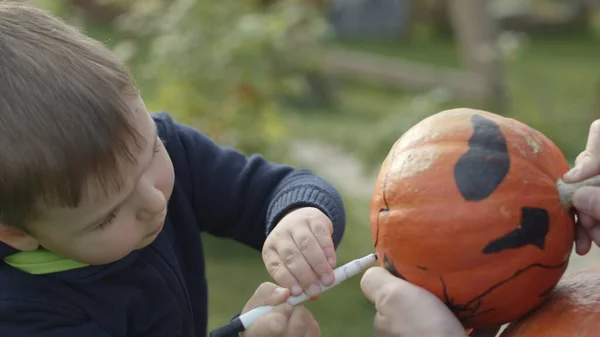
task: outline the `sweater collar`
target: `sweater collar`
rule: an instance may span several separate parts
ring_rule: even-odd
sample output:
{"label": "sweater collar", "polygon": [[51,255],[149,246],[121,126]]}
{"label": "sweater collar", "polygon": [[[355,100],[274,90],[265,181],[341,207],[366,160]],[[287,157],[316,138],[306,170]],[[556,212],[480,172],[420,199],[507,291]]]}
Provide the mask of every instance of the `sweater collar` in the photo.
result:
{"label": "sweater collar", "polygon": [[19,251],[0,241],[0,258],[7,267],[17,269],[29,274],[36,275],[47,275],[67,281],[81,283],[92,281],[124,268],[131,264],[139,256],[139,251],[135,251],[124,258],[112,263],[103,265],[88,265],[72,260],[64,258],[47,250],[42,248],[35,251]]}

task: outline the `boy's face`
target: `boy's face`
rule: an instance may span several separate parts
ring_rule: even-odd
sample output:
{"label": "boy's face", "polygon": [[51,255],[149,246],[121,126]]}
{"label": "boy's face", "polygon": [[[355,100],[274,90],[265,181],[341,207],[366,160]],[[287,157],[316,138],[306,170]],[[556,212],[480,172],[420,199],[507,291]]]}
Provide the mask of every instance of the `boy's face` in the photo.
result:
{"label": "boy's face", "polygon": [[113,193],[108,197],[101,197],[99,185],[90,184],[90,191],[78,208],[56,208],[44,212],[43,219],[28,226],[28,232],[32,234],[29,239],[49,250],[66,258],[93,265],[109,263],[124,257],[134,250],[147,246],[156,238],[164,223],[167,210],[167,202],[174,186],[174,175],[172,163],[162,143],[158,138],[155,124],[146,109],[142,100],[138,98],[132,102],[136,128],[148,144],[136,155],[137,163],[123,168],[124,182],[119,191]]}

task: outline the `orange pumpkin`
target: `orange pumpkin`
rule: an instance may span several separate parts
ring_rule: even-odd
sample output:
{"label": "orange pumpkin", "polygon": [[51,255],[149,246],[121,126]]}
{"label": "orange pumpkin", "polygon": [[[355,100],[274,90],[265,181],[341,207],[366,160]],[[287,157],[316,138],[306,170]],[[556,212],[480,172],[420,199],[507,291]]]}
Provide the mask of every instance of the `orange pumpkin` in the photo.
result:
{"label": "orange pumpkin", "polygon": [[562,206],[556,182],[568,169],[568,163],[559,149],[543,134],[520,122],[484,111],[463,108],[444,111],[426,118],[406,132],[393,146],[381,166],[372,198],[370,215],[371,233],[381,265],[395,275],[430,291],[442,299],[467,328],[476,328],[503,324],[515,320],[539,306],[557,283],[567,267],[574,239],[574,216],[568,207]]}
{"label": "orange pumpkin", "polygon": [[540,308],[518,321],[510,325],[500,337],[528,337],[532,336],[555,337],[571,336],[584,337],[600,337],[600,267],[593,267],[564,277],[550,295],[547,301]]}

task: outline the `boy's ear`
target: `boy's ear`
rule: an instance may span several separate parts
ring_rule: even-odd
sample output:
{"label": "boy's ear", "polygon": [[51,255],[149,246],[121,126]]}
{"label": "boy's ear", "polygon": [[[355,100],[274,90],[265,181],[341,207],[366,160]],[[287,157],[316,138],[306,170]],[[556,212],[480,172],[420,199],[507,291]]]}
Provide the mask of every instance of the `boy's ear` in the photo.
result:
{"label": "boy's ear", "polygon": [[0,223],[0,240],[6,244],[18,250],[23,251],[30,251],[35,250],[39,248],[39,244],[37,240],[28,234],[21,230],[8,226],[4,225]]}

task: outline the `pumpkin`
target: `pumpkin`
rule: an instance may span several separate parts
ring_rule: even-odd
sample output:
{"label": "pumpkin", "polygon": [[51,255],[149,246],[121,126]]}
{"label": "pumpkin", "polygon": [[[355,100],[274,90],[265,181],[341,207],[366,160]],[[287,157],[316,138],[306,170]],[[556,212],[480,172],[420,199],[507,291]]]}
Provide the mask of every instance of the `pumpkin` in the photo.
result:
{"label": "pumpkin", "polygon": [[510,324],[500,337],[527,337],[532,336],[555,337],[569,337],[573,336],[582,337],[600,337],[600,267],[594,267],[570,274],[562,278],[545,303],[532,313],[515,322]]}
{"label": "pumpkin", "polygon": [[569,168],[564,155],[554,143],[540,132],[518,121],[481,110],[459,108],[440,112],[424,119],[404,133],[394,144],[380,167],[371,201],[370,220],[372,238],[381,265],[395,275],[430,291],[443,300],[467,329],[500,325],[513,321],[539,306],[555,286],[567,267],[574,240],[574,216],[569,199],[575,187],[558,180]]}

